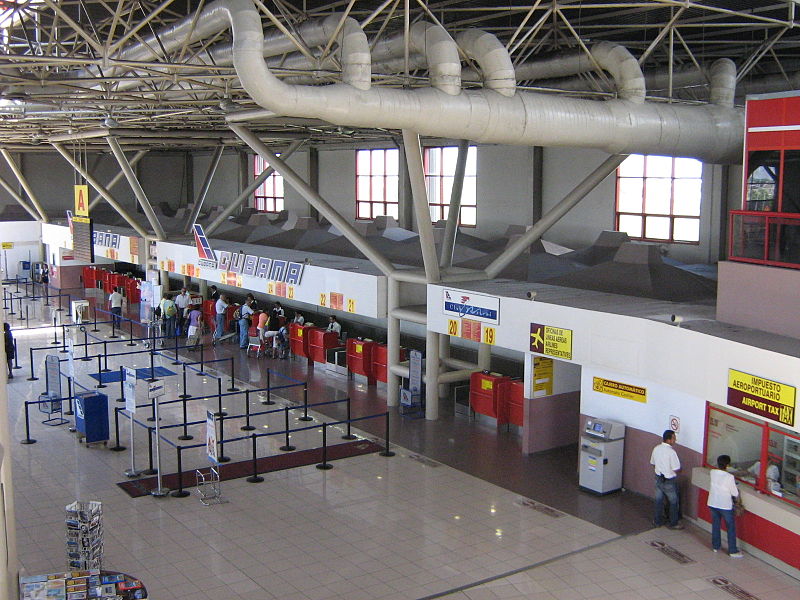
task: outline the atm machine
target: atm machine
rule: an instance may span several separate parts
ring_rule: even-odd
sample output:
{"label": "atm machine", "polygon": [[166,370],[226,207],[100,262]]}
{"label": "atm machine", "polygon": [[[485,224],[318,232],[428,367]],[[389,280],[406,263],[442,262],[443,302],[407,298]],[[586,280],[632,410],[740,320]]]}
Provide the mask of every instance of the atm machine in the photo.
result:
{"label": "atm machine", "polygon": [[581,437],[579,464],[579,485],[581,489],[600,494],[606,494],[621,489],[622,485],[625,425],[614,421],[589,417]]}

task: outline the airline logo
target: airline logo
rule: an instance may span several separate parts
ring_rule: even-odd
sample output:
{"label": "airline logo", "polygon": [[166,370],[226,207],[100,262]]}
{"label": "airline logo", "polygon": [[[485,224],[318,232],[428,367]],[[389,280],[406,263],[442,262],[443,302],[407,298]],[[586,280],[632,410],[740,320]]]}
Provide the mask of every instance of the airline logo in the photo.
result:
{"label": "airline logo", "polygon": [[195,241],[199,258],[199,265],[202,267],[213,268],[217,268],[217,263],[215,254],[200,224],[195,223],[193,226]]}
{"label": "airline logo", "polygon": [[486,323],[499,324],[499,313],[500,301],[498,297],[494,297],[465,292],[460,290],[444,289],[443,294],[443,314],[460,318],[468,318]]}

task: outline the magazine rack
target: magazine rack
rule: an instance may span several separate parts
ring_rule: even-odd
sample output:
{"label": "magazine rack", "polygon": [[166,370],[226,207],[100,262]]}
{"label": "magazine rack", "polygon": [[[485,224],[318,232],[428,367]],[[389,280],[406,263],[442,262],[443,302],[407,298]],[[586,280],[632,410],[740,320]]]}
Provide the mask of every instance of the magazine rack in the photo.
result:
{"label": "magazine rack", "polygon": [[102,503],[97,501],[76,501],[66,506],[66,544],[69,569],[81,570],[100,569],[103,556]]}

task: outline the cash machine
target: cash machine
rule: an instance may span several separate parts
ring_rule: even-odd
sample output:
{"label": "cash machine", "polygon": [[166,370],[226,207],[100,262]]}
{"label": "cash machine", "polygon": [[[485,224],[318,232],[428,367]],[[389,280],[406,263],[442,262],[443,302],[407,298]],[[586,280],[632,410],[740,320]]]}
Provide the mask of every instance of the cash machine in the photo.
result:
{"label": "cash machine", "polygon": [[611,420],[594,418],[590,417],[586,422],[580,441],[579,474],[579,488],[599,494],[606,494],[621,489],[622,485],[625,425]]}

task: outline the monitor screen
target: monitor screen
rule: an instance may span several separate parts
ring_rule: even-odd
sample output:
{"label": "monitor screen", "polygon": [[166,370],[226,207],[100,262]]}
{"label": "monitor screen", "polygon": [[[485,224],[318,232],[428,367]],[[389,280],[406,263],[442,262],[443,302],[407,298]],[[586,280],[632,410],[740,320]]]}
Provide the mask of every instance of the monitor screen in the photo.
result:
{"label": "monitor screen", "polygon": [[603,431],[603,427],[602,423],[597,423],[597,421],[594,425],[593,430],[597,432],[601,432]]}

